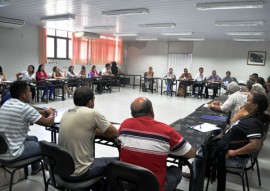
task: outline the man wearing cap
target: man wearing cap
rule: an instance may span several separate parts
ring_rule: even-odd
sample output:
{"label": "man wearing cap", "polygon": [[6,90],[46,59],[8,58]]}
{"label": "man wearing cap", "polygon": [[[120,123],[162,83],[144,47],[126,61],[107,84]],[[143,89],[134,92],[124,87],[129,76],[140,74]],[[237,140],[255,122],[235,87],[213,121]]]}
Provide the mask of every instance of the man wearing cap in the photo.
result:
{"label": "man wearing cap", "polygon": [[224,102],[219,101],[215,101],[209,104],[208,103],[208,107],[217,111],[227,112],[231,112],[230,118],[233,118],[235,114],[236,114],[240,107],[244,105],[244,103],[245,97],[241,95],[239,85],[235,82],[230,82],[232,83],[228,84],[227,89],[229,95],[228,99]]}

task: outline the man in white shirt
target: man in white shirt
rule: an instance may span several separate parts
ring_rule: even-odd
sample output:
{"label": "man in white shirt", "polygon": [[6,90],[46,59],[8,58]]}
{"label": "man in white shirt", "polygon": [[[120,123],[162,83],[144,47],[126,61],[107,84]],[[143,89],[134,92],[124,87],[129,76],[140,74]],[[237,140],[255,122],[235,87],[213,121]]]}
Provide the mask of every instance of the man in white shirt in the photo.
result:
{"label": "man in white shirt", "polygon": [[193,84],[192,93],[192,97],[196,96],[195,95],[195,88],[198,87],[198,98],[202,98],[202,94],[204,87],[204,81],[206,80],[206,76],[203,74],[204,70],[201,66],[199,69],[199,73],[196,74],[194,78],[195,83]]}
{"label": "man in white shirt", "polygon": [[232,83],[228,84],[227,88],[229,95],[228,99],[225,102],[215,101],[209,104],[208,107],[209,107],[215,110],[225,112],[231,112],[230,117],[231,118],[233,118],[240,108],[240,107],[244,105],[245,97],[246,96],[241,95],[239,85],[235,82],[230,82]]}

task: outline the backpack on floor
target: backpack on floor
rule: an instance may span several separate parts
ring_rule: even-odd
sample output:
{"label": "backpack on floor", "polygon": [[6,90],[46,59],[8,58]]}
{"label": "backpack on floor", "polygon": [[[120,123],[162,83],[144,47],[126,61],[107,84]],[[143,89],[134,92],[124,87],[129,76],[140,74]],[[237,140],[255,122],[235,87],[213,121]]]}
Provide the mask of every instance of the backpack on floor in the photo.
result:
{"label": "backpack on floor", "polygon": [[145,83],[142,83],[142,90],[143,92],[147,92],[147,87]]}

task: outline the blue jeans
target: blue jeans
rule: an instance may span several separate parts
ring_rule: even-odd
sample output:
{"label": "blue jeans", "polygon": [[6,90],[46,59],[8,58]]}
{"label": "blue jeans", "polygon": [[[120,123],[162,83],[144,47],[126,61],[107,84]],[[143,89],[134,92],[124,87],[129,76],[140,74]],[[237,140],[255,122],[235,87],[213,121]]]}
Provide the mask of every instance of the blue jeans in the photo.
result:
{"label": "blue jeans", "polygon": [[235,156],[236,157],[231,157],[227,159],[226,158],[225,164],[226,162],[226,167],[233,168],[245,168],[247,163],[248,163],[249,158],[247,158]]}
{"label": "blue jeans", "polygon": [[84,175],[76,176],[64,177],[64,179],[71,181],[77,182],[75,181],[81,181],[91,179],[95,177],[97,177],[101,175],[105,175],[106,171],[107,165],[112,162],[118,160],[118,158],[108,157],[104,157],[102,158],[95,158],[91,166],[86,173],[82,174]]}
{"label": "blue jeans", "polygon": [[170,93],[172,88],[173,80],[169,79],[167,79],[167,85],[166,92],[169,93]]}
{"label": "blue jeans", "polygon": [[182,169],[176,166],[169,166],[171,167],[167,167],[167,173],[165,182],[164,187],[164,191],[171,191],[175,190],[177,186],[180,182],[182,177]]}
{"label": "blue jeans", "polygon": [[[24,148],[25,146],[23,153],[17,158],[11,161],[12,162],[16,162],[21,160],[30,158],[32,157],[41,155],[41,151],[38,140],[36,136],[27,136],[25,141],[24,144]],[[32,170],[33,171],[37,170],[39,168],[40,164],[40,162],[36,162],[31,164]]]}

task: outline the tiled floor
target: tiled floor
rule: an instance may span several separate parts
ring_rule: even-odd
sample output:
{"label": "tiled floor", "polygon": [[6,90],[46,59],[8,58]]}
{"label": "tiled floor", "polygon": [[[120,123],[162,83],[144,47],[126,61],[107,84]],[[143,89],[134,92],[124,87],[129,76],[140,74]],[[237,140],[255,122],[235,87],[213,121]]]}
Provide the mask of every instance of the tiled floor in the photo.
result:
{"label": "tiled floor", "polygon": [[[189,97],[185,98],[181,97],[172,97],[165,95],[160,95],[160,92],[152,94],[149,92],[139,92],[139,88],[133,89],[129,87],[125,87],[119,92],[115,90],[111,93],[105,93],[101,95],[97,94],[95,101],[95,108],[106,116],[109,121],[121,123],[125,118],[131,117],[130,112],[130,103],[137,97],[144,96],[150,99],[153,104],[155,115],[155,119],[163,122],[169,124],[191,113],[196,108],[202,104],[210,100],[198,99]],[[269,190],[270,183],[268,178],[270,177],[270,167],[269,163],[270,153],[269,155],[270,146],[269,135],[265,143],[259,157],[259,162],[262,181],[262,187],[258,186],[256,170],[250,172],[248,173],[250,185],[251,190]],[[21,181],[13,185],[13,191],[40,191],[44,190],[44,185],[41,173],[35,176],[31,176],[26,180]],[[60,113],[73,106],[73,101],[71,97],[64,101],[55,101],[48,104],[35,104],[40,107],[53,107]],[[229,174],[227,180],[227,190],[233,191],[234,190],[242,190],[242,187],[240,177]],[[50,133],[44,129],[44,127],[34,125],[31,128],[30,134],[36,135],[41,140],[45,140],[50,141]],[[107,156],[118,156],[118,152],[116,149],[108,148],[104,146],[97,145],[96,150],[96,157]],[[183,178],[178,187],[179,189],[188,190],[189,179]],[[209,187],[209,191],[215,190],[216,183]],[[5,187],[0,189],[2,191],[6,191],[9,189]],[[49,190],[54,190],[51,186]]]}

